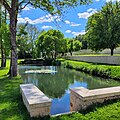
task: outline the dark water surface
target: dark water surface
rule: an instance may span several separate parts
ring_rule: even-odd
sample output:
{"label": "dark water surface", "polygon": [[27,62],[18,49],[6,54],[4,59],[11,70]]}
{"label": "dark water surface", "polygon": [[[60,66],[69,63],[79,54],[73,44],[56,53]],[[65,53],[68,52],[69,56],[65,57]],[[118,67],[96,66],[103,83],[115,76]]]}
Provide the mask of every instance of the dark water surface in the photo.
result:
{"label": "dark water surface", "polygon": [[[38,87],[45,95],[52,99],[51,114],[53,114],[51,115],[60,113],[69,112],[70,110],[70,93],[69,88],[82,87],[80,86],[90,89],[102,88],[112,86],[116,86],[120,85],[120,82],[112,80],[99,78],[100,77],[94,77],[84,73],[78,71],[65,68],[61,66],[62,67],[48,66],[41,66],[43,67],[36,66],[19,66],[19,73],[24,81],[24,83],[32,83]],[[43,69],[48,69],[57,71],[56,73],[46,74],[29,73],[29,74],[24,72],[28,70],[40,70]]]}

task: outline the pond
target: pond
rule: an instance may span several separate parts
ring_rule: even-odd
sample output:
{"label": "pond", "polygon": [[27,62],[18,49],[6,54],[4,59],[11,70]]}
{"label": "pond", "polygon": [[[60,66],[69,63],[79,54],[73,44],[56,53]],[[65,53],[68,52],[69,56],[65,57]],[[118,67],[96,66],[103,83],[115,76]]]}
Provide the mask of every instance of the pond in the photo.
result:
{"label": "pond", "polygon": [[[38,87],[45,95],[52,99],[52,104],[50,114],[51,112],[51,115],[68,112],[70,111],[70,93],[69,88],[80,87],[82,86],[83,87],[90,89],[102,88],[105,87],[116,86],[120,85],[120,82],[108,79],[103,79],[98,77],[94,77],[84,73],[74,70],[66,68],[65,68],[62,66],[58,67],[54,66],[19,66],[19,73],[24,81],[24,83],[32,83]],[[42,70],[40,69],[56,71],[49,74],[31,73],[25,73],[26,71],[33,70]]]}

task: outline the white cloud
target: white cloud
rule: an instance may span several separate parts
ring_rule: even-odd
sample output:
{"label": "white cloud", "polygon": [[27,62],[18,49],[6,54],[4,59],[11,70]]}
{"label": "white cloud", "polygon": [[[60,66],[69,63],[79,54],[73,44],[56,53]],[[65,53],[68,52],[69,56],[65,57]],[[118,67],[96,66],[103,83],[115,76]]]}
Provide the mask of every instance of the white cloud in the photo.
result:
{"label": "white cloud", "polygon": [[78,36],[79,34],[84,35],[86,32],[84,30],[80,32],[73,32],[71,33],[75,36]]}
{"label": "white cloud", "polygon": [[49,14],[38,18],[34,20],[31,19],[27,17],[23,18],[19,17],[18,19],[18,23],[26,23],[27,22],[31,24],[37,24],[47,22],[60,21],[60,20],[59,16],[55,15],[57,16],[53,16]]}
{"label": "white cloud", "polygon": [[72,22],[70,26],[74,26],[72,27],[76,26],[80,26],[80,24],[73,23]]}
{"label": "white cloud", "polygon": [[42,26],[42,29],[47,29],[52,28],[52,26]]}
{"label": "white cloud", "polygon": [[70,24],[70,21],[66,20],[65,22],[66,24]]}
{"label": "white cloud", "polygon": [[67,30],[64,32],[69,33],[70,33],[74,35],[74,36],[78,36],[79,34],[84,35],[86,33],[85,30],[83,30],[79,32],[71,31],[72,30]]}
{"label": "white cloud", "polygon": [[101,0],[96,0],[98,2]]}
{"label": "white cloud", "polygon": [[66,19],[65,23],[68,24],[73,27],[78,26],[79,26],[81,25],[73,22],[71,22],[67,20]]}
{"label": "white cloud", "polygon": [[73,31],[69,30],[64,31],[67,33],[71,33]]}
{"label": "white cloud", "polygon": [[92,8],[88,9],[87,12],[79,13],[78,12],[78,17],[81,18],[82,18],[86,19],[92,15],[97,12],[97,10]]}
{"label": "white cloud", "polygon": [[91,8],[87,10],[88,14],[90,12],[96,11],[96,9]]}

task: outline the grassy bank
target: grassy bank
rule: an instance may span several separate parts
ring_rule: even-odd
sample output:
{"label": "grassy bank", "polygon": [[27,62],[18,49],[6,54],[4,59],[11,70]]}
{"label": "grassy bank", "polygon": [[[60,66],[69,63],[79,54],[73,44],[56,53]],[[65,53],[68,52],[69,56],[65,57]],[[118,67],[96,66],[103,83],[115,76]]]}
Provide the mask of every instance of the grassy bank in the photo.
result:
{"label": "grassy bank", "polygon": [[21,95],[20,94],[19,85],[24,82],[22,80],[20,77],[20,76],[13,78],[9,78],[6,74],[8,71],[9,65],[6,66],[8,67],[4,69],[0,69],[0,120],[108,120],[112,119],[115,120],[119,120],[120,118],[120,101],[117,101],[110,103],[99,106],[96,107],[89,112],[83,114],[81,113],[75,113],[70,115],[66,115],[58,117],[54,117],[48,118],[49,117],[41,118],[30,118],[30,117],[22,101]]}
{"label": "grassy bank", "polygon": [[70,68],[76,69],[77,70],[82,71],[86,73],[88,73],[92,75],[98,76],[106,78],[110,78],[118,80],[120,80],[120,66],[116,66],[104,65],[98,65],[91,63],[82,62],[67,60],[66,59],[63,63],[65,67]]}
{"label": "grassy bank", "polygon": [[0,69],[0,120],[21,120],[25,119],[24,120],[28,118],[29,116],[26,110],[26,109],[23,104],[22,101],[20,93],[19,86],[22,82],[23,84],[22,78],[21,80],[20,76],[13,78],[9,78],[7,74],[7,73],[9,69],[9,63],[10,63],[8,59],[7,62],[7,67],[3,69]]}

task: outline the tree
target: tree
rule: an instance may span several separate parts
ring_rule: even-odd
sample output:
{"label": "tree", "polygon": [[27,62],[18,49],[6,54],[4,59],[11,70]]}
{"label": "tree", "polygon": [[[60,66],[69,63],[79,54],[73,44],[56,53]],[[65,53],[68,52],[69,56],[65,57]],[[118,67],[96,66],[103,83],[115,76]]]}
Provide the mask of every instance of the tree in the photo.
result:
{"label": "tree", "polygon": [[68,44],[68,49],[70,53],[71,57],[74,50],[73,46],[74,48],[74,42],[73,44],[74,39],[69,39]]}
{"label": "tree", "polygon": [[1,56],[1,67],[6,67],[6,58],[9,54],[10,47],[9,42],[9,30],[8,26],[6,22],[7,20],[7,13],[6,9],[3,9],[0,4],[0,42]]}
{"label": "tree", "polygon": [[66,54],[68,51],[68,38],[63,38],[60,45],[61,45],[60,50],[59,48],[59,53],[63,54],[62,55],[63,57],[65,52]]}
{"label": "tree", "polygon": [[32,58],[30,57],[35,58],[36,54],[35,49],[35,41],[38,37],[38,33],[39,33],[38,29],[33,25],[27,23],[25,24],[18,24],[17,29],[17,40],[18,54],[18,58],[25,58],[27,57]]}
{"label": "tree", "polygon": [[31,24],[27,24],[26,29],[26,31],[28,35],[28,40],[31,47],[30,51],[31,50],[32,59],[33,58],[35,58],[35,41],[38,37],[39,32],[36,26],[35,26]]}
{"label": "tree", "polygon": [[37,43],[38,54],[41,53],[42,53],[42,56],[40,57],[45,57],[45,59],[47,55],[49,57],[52,56],[52,58],[56,59],[57,53],[61,52],[63,48],[64,45],[63,44],[64,35],[58,30],[56,30],[50,29],[52,30],[44,31],[40,34],[38,38]]}
{"label": "tree", "polygon": [[43,42],[44,36],[46,33],[46,31],[42,30],[44,31],[41,31],[40,35],[39,35],[37,40],[36,41],[36,45],[37,57],[39,58],[40,57],[44,57],[44,47]]}
{"label": "tree", "polygon": [[76,38],[69,39],[71,38],[67,38],[67,48],[70,53],[71,57],[73,55],[71,54],[75,51],[77,51],[81,49],[82,45],[82,43],[78,40],[74,39]]}
{"label": "tree", "polygon": [[10,0],[12,1],[8,0],[0,0],[0,2],[7,10],[9,14],[10,18],[10,35],[11,41],[10,39],[11,43],[11,61],[10,70],[9,72],[11,77],[17,76],[17,51],[16,38],[16,34],[17,20],[18,12],[23,9],[29,4],[36,8],[38,7],[39,8],[42,10],[43,10],[53,15],[55,14],[59,14],[61,15],[63,11],[64,13],[65,8],[69,7],[73,7],[78,5],[81,4],[86,4],[92,1],[90,0],[68,0],[70,1],[65,0],[59,1],[61,0]]}
{"label": "tree", "polygon": [[18,24],[17,29],[17,42],[18,54],[18,58],[23,58],[21,59],[26,58],[26,54],[28,50],[29,52],[28,38],[27,33],[25,29],[27,25],[28,24]]}
{"label": "tree", "polygon": [[85,35],[88,40],[89,46],[92,49],[96,51],[106,49],[104,48],[109,48],[111,51],[111,55],[113,55],[113,52],[115,48],[119,46],[120,42],[120,32],[119,34],[120,30],[120,2],[117,2],[117,1],[114,3],[113,4],[110,0],[110,2],[106,3],[106,5],[102,7],[102,9],[103,10],[99,11],[90,17],[87,24],[87,30],[86,28],[87,32],[86,35]]}
{"label": "tree", "polygon": [[84,35],[79,34],[79,35],[75,37],[75,40],[80,40],[78,41],[82,42],[82,46],[81,49],[87,49],[88,45],[87,47],[87,40],[84,39]]}
{"label": "tree", "polygon": [[78,40],[74,40],[73,46],[73,50],[76,51],[80,50],[82,46],[82,43]]}

